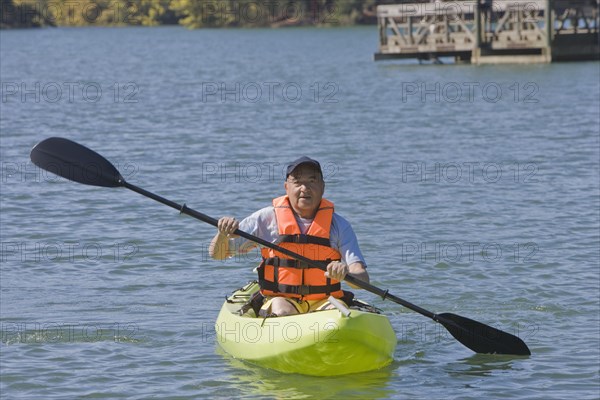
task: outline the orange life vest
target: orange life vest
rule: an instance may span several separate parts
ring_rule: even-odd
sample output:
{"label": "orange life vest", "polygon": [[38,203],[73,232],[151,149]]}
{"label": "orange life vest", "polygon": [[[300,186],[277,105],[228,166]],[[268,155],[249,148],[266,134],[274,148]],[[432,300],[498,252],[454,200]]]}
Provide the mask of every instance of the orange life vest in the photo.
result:
{"label": "orange life vest", "polygon": [[[261,248],[262,262],[258,269],[259,283],[262,294],[266,296],[280,296],[310,300],[316,300],[328,298],[331,294],[338,299],[343,296],[340,282],[326,277],[323,270],[310,266],[269,248]],[[276,243],[280,246],[312,260],[328,262],[341,259],[341,254],[330,246],[330,231],[334,206],[329,200],[322,199],[316,214],[306,234],[302,234],[287,196],[283,196],[273,200],[279,236]]]}

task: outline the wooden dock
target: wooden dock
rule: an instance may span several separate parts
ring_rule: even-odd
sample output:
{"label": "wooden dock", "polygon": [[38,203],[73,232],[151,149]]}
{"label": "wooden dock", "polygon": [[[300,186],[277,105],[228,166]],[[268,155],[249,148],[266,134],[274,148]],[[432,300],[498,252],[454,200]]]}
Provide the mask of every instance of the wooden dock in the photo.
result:
{"label": "wooden dock", "polygon": [[438,1],[429,3],[407,3],[377,6],[377,14],[379,33],[379,49],[374,58],[378,60],[411,58],[439,62],[440,57],[453,57],[456,61],[476,64],[501,63],[546,63],[556,61],[600,60],[599,35],[599,0],[494,0]]}

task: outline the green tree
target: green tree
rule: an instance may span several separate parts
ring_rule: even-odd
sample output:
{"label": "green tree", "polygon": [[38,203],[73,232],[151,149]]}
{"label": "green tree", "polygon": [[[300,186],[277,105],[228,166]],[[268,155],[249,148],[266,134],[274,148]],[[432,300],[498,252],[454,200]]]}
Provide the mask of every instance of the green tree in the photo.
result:
{"label": "green tree", "polygon": [[1,0],[0,3],[0,29],[13,28],[22,28],[33,27],[50,26],[54,25],[53,20],[46,17],[42,11],[42,7],[38,7],[36,3],[27,3],[15,2],[12,0]]}
{"label": "green tree", "polygon": [[1,27],[22,26],[79,26],[96,25],[100,26],[125,25],[148,25],[179,24],[191,28],[216,27],[255,27],[308,25],[325,26],[346,25],[358,23],[373,22],[376,4],[390,2],[395,0],[74,0],[0,0],[2,5]]}

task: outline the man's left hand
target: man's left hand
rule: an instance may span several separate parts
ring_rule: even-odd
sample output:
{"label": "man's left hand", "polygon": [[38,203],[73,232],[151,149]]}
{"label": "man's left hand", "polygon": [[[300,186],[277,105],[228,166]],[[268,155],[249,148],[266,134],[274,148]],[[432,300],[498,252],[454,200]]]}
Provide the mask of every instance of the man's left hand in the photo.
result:
{"label": "man's left hand", "polygon": [[339,261],[331,261],[327,266],[327,271],[325,272],[325,276],[332,279],[339,281],[343,281],[345,277],[349,272],[349,268],[347,264],[343,262]]}

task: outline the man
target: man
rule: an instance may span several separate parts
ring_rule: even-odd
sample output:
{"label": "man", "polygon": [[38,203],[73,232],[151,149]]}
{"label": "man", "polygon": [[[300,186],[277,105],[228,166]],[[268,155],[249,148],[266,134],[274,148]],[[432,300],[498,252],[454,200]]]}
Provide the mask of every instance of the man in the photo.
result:
{"label": "man", "polygon": [[218,222],[218,231],[209,248],[210,255],[216,260],[250,251],[256,244],[233,234],[236,228],[283,247],[312,260],[321,261],[326,265],[326,271],[309,266],[268,248],[261,249],[262,262],[258,269],[261,292],[267,298],[261,310],[261,315],[282,316],[330,308],[327,298],[331,295],[339,298],[343,296],[340,284],[348,273],[358,279],[369,282],[366,264],[359,248],[356,236],[350,224],[333,210],[333,203],[323,198],[325,186],[321,166],[317,161],[304,156],[288,164],[284,186],[286,195],[273,200],[273,205],[255,212],[240,223],[234,217],[221,217]]}

